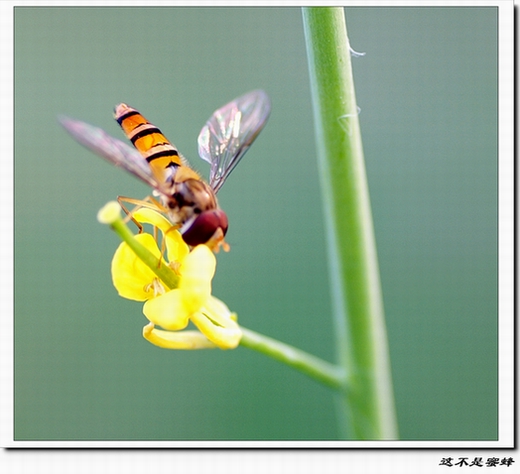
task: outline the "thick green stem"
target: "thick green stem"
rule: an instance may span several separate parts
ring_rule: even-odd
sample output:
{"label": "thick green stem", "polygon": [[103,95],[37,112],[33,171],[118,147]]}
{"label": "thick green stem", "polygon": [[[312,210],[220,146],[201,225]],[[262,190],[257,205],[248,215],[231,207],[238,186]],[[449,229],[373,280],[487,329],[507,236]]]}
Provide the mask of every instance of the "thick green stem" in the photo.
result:
{"label": "thick green stem", "polygon": [[342,437],[350,439],[397,439],[397,430],[377,257],[363,154],[344,13],[342,8],[315,7],[303,9],[303,20],[308,57],[316,136],[318,165],[323,196],[338,362],[347,375],[348,392],[339,395],[338,403]]}

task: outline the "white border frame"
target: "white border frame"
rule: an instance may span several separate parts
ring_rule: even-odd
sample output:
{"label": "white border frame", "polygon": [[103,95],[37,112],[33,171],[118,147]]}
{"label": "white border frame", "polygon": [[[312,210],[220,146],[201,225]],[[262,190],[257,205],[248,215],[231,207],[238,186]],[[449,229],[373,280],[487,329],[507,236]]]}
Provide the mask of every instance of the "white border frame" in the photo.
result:
{"label": "white border frame", "polygon": [[[165,1],[142,2],[138,1],[55,1],[51,2],[23,1],[0,1],[0,72],[1,76],[0,111],[1,116],[0,143],[2,154],[0,179],[2,198],[0,209],[0,218],[2,225],[2,241],[0,247],[0,260],[2,264],[0,291],[3,304],[0,329],[2,338],[0,383],[2,387],[0,427],[3,447],[36,447],[40,448],[61,447],[159,448],[164,447],[187,448],[411,448],[456,448],[460,450],[471,448],[512,448],[514,441],[514,303],[514,129],[514,91],[513,87],[514,67],[514,16],[512,0],[478,1],[387,1],[327,2],[326,6],[436,6],[498,6],[499,36],[499,171],[499,416],[499,440],[495,442],[489,441],[438,441],[318,442],[63,442],[16,442],[13,438],[13,286],[13,162],[9,158],[13,156],[13,11],[16,6],[182,6],[289,6],[316,5],[316,2],[285,2],[275,5],[269,2],[240,2],[206,1],[194,3]],[[361,457],[365,466],[370,465],[373,454],[364,453]],[[430,452],[436,460],[450,455]],[[411,472],[424,471],[424,467],[414,464]],[[511,455],[494,451],[493,455],[500,457]],[[468,455],[471,459],[477,455],[485,456],[480,451]],[[73,472],[83,472],[75,462]],[[409,472],[400,465],[400,472]]]}

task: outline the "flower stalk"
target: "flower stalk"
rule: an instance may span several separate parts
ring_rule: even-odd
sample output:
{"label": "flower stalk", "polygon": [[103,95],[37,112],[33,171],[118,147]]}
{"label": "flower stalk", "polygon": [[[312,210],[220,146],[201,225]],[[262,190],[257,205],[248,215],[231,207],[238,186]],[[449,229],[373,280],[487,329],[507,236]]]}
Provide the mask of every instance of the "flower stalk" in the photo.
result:
{"label": "flower stalk", "polygon": [[134,238],[134,235],[125,223],[121,216],[121,210],[120,206],[117,202],[113,201],[106,204],[98,213],[98,220],[102,223],[108,224],[124,242],[126,242],[142,262],[146,264],[169,289],[177,288],[179,279],[178,275],[159,258],[153,255],[147,248]]}
{"label": "flower stalk", "polygon": [[309,66],[311,90],[314,115],[318,165],[324,206],[326,234],[338,363],[347,375],[348,392],[338,394],[337,404],[342,438],[349,439],[380,440],[397,438],[397,428],[390,371],[390,367],[375,241],[351,65],[350,50],[343,8],[313,7],[303,9],[303,20]]}

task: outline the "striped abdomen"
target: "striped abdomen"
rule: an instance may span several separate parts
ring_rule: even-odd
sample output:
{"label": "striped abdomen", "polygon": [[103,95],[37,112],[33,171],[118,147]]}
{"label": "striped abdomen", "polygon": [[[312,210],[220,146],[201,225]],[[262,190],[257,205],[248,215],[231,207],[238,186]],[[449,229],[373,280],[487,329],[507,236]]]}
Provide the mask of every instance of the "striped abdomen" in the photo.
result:
{"label": "striped abdomen", "polygon": [[[182,165],[182,160],[177,150],[166,138],[158,128],[149,122],[135,109],[123,103],[115,107],[115,118],[129,139],[150,165],[156,175],[164,182],[169,181],[171,182],[178,166]],[[200,177],[194,171],[194,178]]]}

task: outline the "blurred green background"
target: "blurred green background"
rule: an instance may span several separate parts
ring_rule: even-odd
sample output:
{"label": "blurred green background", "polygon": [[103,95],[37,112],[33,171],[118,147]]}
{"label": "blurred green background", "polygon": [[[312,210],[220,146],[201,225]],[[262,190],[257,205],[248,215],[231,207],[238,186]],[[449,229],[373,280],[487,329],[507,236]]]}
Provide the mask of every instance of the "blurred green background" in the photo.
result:
{"label": "blurred green background", "polygon": [[[15,8],[15,439],[20,440],[335,440],[337,431],[332,393],[305,376],[247,349],[186,352],[161,350],[142,339],[142,304],[120,299],[111,285],[109,267],[118,238],[95,219],[98,209],[118,194],[144,198],[150,190],[132,177],[106,163],[68,138],[55,119],[61,113],[92,123],[124,139],[112,115],[113,105],[124,101],[137,108],[166,134],[205,176],[208,168],[197,156],[196,140],[200,129],[214,109],[250,90],[263,87],[272,98],[272,115],[264,131],[218,196],[230,219],[230,254],[219,254],[213,293],[237,312],[243,325],[333,361],[334,354],[321,200],[318,182],[306,56],[300,8]],[[351,47],[367,56],[352,59],[380,262],[400,434],[404,440],[492,440],[497,438],[497,10],[493,8],[346,8]]]}

